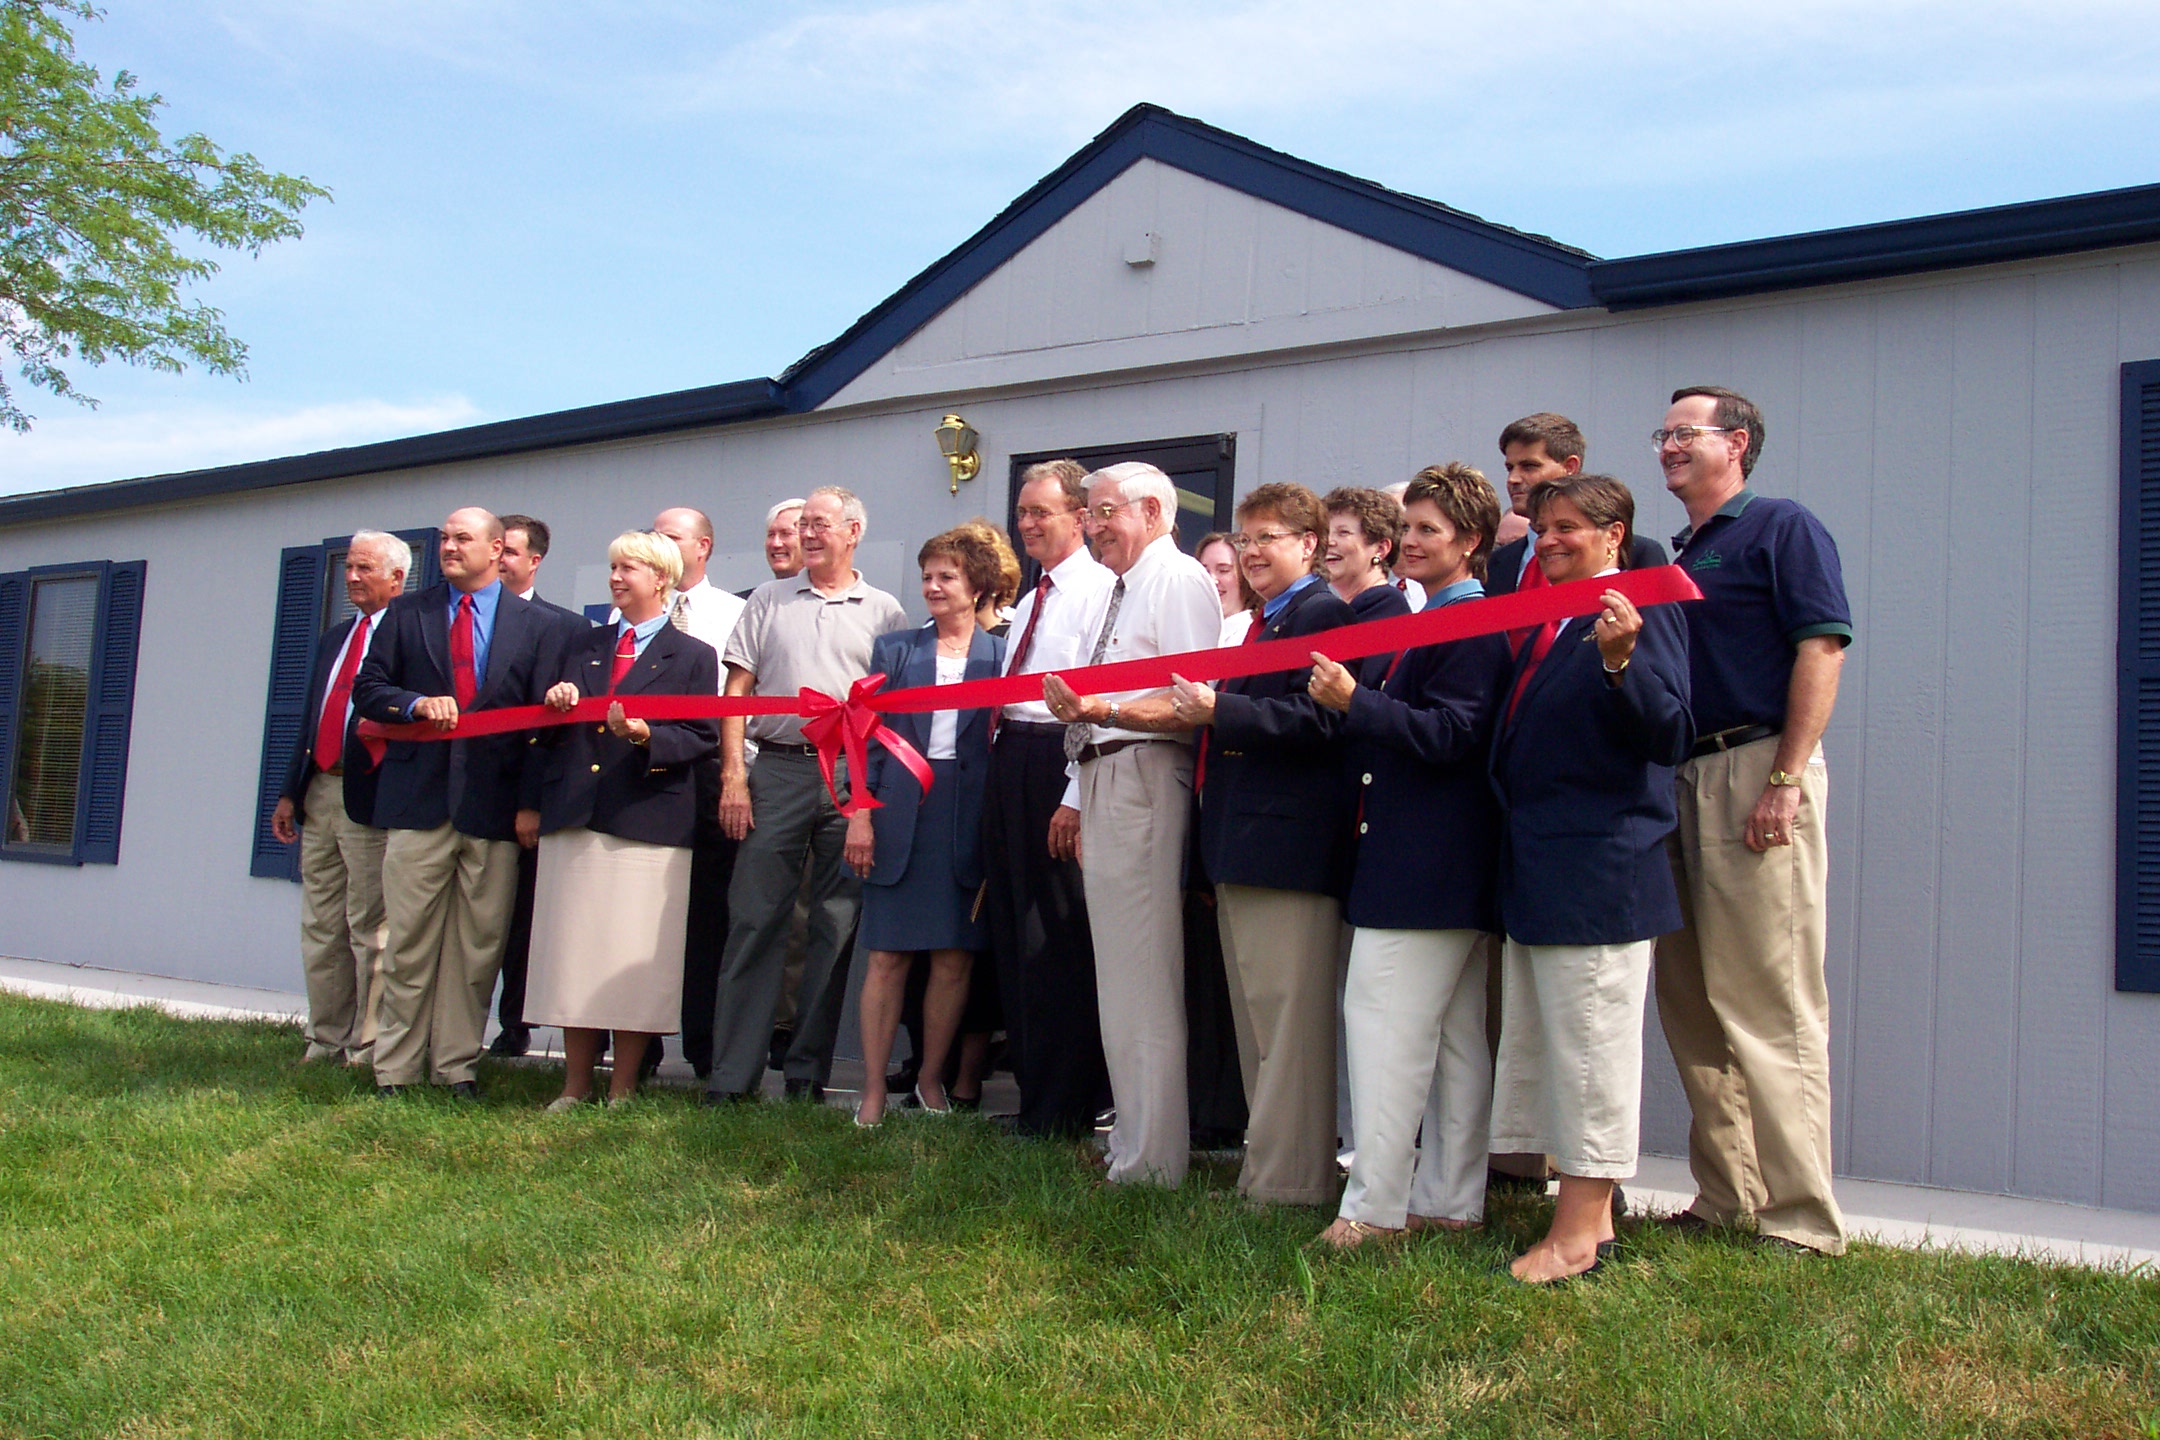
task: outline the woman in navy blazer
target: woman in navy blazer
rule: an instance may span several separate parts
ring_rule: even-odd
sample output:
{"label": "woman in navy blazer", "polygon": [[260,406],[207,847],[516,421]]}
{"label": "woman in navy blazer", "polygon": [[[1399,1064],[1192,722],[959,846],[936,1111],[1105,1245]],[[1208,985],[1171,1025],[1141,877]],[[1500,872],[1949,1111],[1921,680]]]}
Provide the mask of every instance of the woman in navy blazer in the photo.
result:
{"label": "woman in navy blazer", "polygon": [[[591,1096],[594,1064],[610,1031],[615,1035],[609,1105],[633,1096],[647,1043],[678,1028],[692,852],[696,831],[700,768],[716,764],[719,725],[712,719],[649,722],[627,717],[617,702],[600,724],[567,724],[540,732],[549,749],[540,802],[540,840],[525,1011],[527,1022],[563,1027],[566,1059],[564,1090],[548,1109],[570,1110]],[[621,616],[617,625],[595,627],[561,659],[559,680],[544,695],[550,708],[568,711],[584,696],[714,695],[720,663],[712,647],[669,625],[668,606],[681,572],[681,554],[672,541],[642,530],[621,535],[610,545],[610,589]]]}
{"label": "woman in navy blazer", "polygon": [[[1348,877],[1348,813],[1336,737],[1342,718],[1311,701],[1303,669],[1226,680],[1218,691],[1179,680],[1174,691],[1177,715],[1203,729],[1194,772],[1200,807],[1196,835],[1200,859],[1213,885],[1249,1116],[1238,1188],[1249,1200],[1311,1206],[1333,1200],[1336,1176],[1335,1007],[1341,897]],[[1327,520],[1316,495],[1301,485],[1273,482],[1250,491],[1238,504],[1236,546],[1243,578],[1261,606],[1252,640],[1309,636],[1350,623],[1353,612],[1328,587],[1318,565]]]}
{"label": "woman in navy blazer", "polygon": [[[1600,614],[1542,627],[1523,641],[1511,675],[1492,751],[1491,775],[1504,815],[1499,904],[1507,938],[1503,956],[1503,1016],[1491,1145],[1496,1152],[1549,1152],[1561,1177],[1559,1199],[1549,1233],[1512,1264],[1521,1281],[1547,1284],[1596,1269],[1613,1236],[1610,1202],[1614,1182],[1634,1174],[1639,1128],[1642,1017],[1653,941],[1682,922],[1664,841],[1676,824],[1674,772],[1692,746],[1686,623],[1675,606],[1639,611],[1618,591],[1607,590]],[[1625,485],[1609,477],[1581,474],[1539,482],[1528,496],[1540,566],[1553,585],[1615,573],[1629,551],[1635,504]]]}
{"label": "woman in navy blazer", "polygon": [[[943,1085],[945,1062],[965,1007],[975,951],[986,945],[976,903],[984,872],[979,842],[989,755],[989,709],[891,715],[886,722],[928,760],[933,780],[927,795],[910,771],[873,743],[863,783],[882,807],[857,813],[849,822],[843,858],[864,883],[862,934],[870,958],[859,1001],[866,1082],[855,1122],[864,1128],[881,1123],[886,1107],[885,1075],[914,953],[929,951],[933,967],[924,1000],[925,1040],[914,1098],[927,1112],[950,1113]],[[998,583],[998,558],[992,548],[964,527],[931,538],[919,552],[923,596],[932,621],[921,629],[887,633],[874,642],[871,666],[895,690],[994,677],[1001,670],[1005,643],[978,625],[977,598]]]}
{"label": "woman in navy blazer", "polygon": [[[1321,1238],[1339,1249],[1407,1229],[1471,1228],[1483,1220],[1492,1077],[1486,1034],[1486,935],[1498,929],[1496,878],[1499,818],[1487,771],[1492,726],[1511,657],[1504,636],[1485,635],[1381,657],[1380,673],[1367,682],[1344,665],[1315,657],[1309,692],[1318,702],[1344,714],[1347,757],[1359,806],[1358,847],[1345,915],[1354,930],[1344,1002],[1349,1081],[1356,1134],[1355,1154],[1337,1218]],[[1422,470],[1406,489],[1400,572],[1424,588],[1428,610],[1482,598],[1481,574],[1501,517],[1495,491],[1482,472],[1460,462]]]}

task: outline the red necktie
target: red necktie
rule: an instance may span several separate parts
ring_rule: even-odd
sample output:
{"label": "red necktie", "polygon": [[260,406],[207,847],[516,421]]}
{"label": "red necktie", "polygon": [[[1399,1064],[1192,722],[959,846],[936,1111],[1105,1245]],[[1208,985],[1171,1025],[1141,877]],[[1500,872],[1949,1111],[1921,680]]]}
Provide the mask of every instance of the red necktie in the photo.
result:
{"label": "red necktie", "polygon": [[469,708],[477,691],[474,655],[474,603],[470,594],[460,596],[458,613],[450,628],[449,640],[454,696],[461,711]]}
{"label": "red necktie", "polygon": [[1513,689],[1505,717],[1506,722],[1511,723],[1529,682],[1541,662],[1547,657],[1559,630],[1560,622],[1556,620],[1547,622],[1538,629],[1535,640],[1530,648],[1528,660]]}
{"label": "red necktie", "polygon": [[[1213,725],[1201,728],[1196,744],[1195,765],[1193,775],[1193,789],[1197,795],[1204,785],[1209,744]],[[1255,641],[1264,627],[1264,612],[1256,611],[1252,616],[1248,631],[1240,644],[1249,644]]]}
{"label": "red necktie", "polygon": [[345,724],[354,678],[366,647],[372,617],[363,615],[356,620],[349,644],[325,699],[319,719],[314,749],[314,760],[317,767],[325,772],[338,768],[341,764]]}
{"label": "red necktie", "polygon": [[615,651],[609,684],[609,693],[614,693],[633,665],[636,658],[636,637],[634,629],[625,627]]}
{"label": "red necktie", "polygon": [[[1520,574],[1517,586],[1517,593],[1524,593],[1549,586],[1550,582],[1535,557],[1533,544],[1526,565]],[[1519,650],[1525,638],[1532,633],[1531,628],[1525,627],[1507,631],[1510,644]]]}
{"label": "red necktie", "polygon": [[[1005,673],[1009,676],[1023,673],[1021,668],[1028,656],[1037,626],[1041,618],[1052,583],[1051,575],[1046,571],[1039,578],[1034,594],[1035,603],[1028,620],[1020,635],[1017,647],[1010,652],[1011,658]],[[988,738],[993,744],[1004,712],[1000,708],[992,711],[989,719]]]}

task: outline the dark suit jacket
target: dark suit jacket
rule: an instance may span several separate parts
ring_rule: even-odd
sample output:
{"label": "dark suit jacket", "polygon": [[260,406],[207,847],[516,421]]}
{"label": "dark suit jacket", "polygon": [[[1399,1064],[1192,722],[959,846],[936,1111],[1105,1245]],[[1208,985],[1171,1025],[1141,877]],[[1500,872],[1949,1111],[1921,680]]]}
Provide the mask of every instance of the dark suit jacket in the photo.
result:
{"label": "dark suit jacket", "polygon": [[[1343,716],[1312,701],[1306,692],[1310,668],[1225,680],[1217,696],[1197,831],[1201,862],[1211,882],[1341,896],[1349,882],[1349,798],[1342,783],[1342,759],[1337,743]],[[1293,596],[1256,637],[1262,641],[1309,635],[1352,623],[1353,611],[1318,579]]]}
{"label": "dark suit jacket", "polygon": [[1525,944],[1579,945],[1627,943],[1675,931],[1682,923],[1664,839],[1676,825],[1674,769],[1687,757],[1693,743],[1686,624],[1677,606],[1663,605],[1644,610],[1644,625],[1620,687],[1609,686],[1588,616],[1570,622],[1529,681],[1512,723],[1504,718],[1508,699],[1529,647],[1509,671],[1492,758],[1492,781],[1504,813],[1499,902],[1507,935]]}
{"label": "dark suit jacket", "polygon": [[[1391,583],[1383,583],[1362,591],[1348,602],[1356,623],[1395,617],[1411,613],[1409,599]],[[1360,685],[1378,687],[1392,659],[1392,655],[1374,655],[1352,663],[1349,668],[1357,675]]]}
{"label": "dark suit jacket", "polygon": [[[1488,597],[1515,593],[1528,536],[1498,548],[1489,559],[1485,587]],[[1657,541],[1638,534],[1633,537],[1627,568],[1631,570],[1654,568],[1668,563],[1667,554]]]}
{"label": "dark suit jacket", "polygon": [[[875,840],[874,864],[863,883],[890,886],[905,878],[924,793],[912,774],[874,741],[869,745],[866,785],[882,807],[870,812]],[[950,852],[954,858],[954,884],[964,889],[980,885],[984,874],[981,846],[983,807],[990,755],[987,708],[960,712],[953,777],[957,789]],[[886,674],[888,690],[936,685],[936,638],[934,625],[879,635],[874,641],[869,672]],[[962,679],[969,681],[995,677],[1003,668],[1007,640],[976,628]],[[911,713],[885,716],[886,723],[927,758],[931,713]]]}
{"label": "dark suit jacket", "polygon": [[1499,930],[1497,883],[1500,818],[1488,771],[1492,732],[1512,662],[1505,636],[1487,635],[1410,650],[1380,687],[1356,690],[1343,730],[1356,791],[1362,798],[1361,832],[1346,912],[1350,924],[1372,928]]}
{"label": "dark suit jacket", "polygon": [[[700,768],[716,766],[720,722],[710,719],[650,722],[650,744],[641,747],[611,735],[604,723],[564,725],[540,732],[547,754],[541,804],[543,834],[580,826],[602,833],[658,845],[688,847],[694,843],[699,825]],[[667,694],[711,696],[716,693],[720,662],[711,645],[663,624],[613,693],[619,696]],[[562,660],[555,678],[575,683],[582,697],[606,696],[617,642],[616,628],[585,625],[585,636]]]}
{"label": "dark suit jacket", "polygon": [[596,628],[591,620],[579,612],[549,602],[535,592],[525,603],[545,613],[561,630],[564,643],[564,657],[568,655],[570,648],[582,642],[587,633]]}
{"label": "dark suit jacket", "polygon": [[[331,680],[331,669],[356,621],[356,616],[338,624],[318,638],[307,696],[304,727],[289,761],[281,795],[293,802],[295,824],[305,823],[305,793],[314,776],[313,757],[317,721]],[[377,775],[366,749],[360,745],[353,727],[348,723],[343,740],[343,801],[348,817],[358,824],[372,825]]]}
{"label": "dark suit jacket", "polygon": [[[528,731],[465,740],[389,742],[379,773],[373,824],[386,828],[431,829],[449,820],[461,834],[488,840],[514,840],[516,811],[538,807],[544,762]],[[451,587],[445,582],[399,597],[384,611],[384,628],[361,667],[355,683],[355,714],[387,723],[403,723],[411,704],[424,697],[452,694],[447,611]],[[560,665],[562,628],[547,614],[505,593],[497,605],[485,678],[474,699],[473,711],[537,704]]]}

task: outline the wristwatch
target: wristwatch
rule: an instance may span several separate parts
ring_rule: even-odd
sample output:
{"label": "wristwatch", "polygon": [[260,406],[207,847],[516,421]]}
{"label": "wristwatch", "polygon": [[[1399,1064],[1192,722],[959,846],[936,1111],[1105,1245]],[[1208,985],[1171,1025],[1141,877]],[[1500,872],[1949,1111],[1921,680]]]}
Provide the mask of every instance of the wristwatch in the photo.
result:
{"label": "wristwatch", "polygon": [[1120,707],[1118,702],[1111,702],[1108,709],[1105,720],[1105,727],[1112,729],[1119,728]]}
{"label": "wristwatch", "polygon": [[1799,787],[1802,783],[1802,776],[1780,770],[1773,770],[1768,777],[1768,784],[1773,787]]}

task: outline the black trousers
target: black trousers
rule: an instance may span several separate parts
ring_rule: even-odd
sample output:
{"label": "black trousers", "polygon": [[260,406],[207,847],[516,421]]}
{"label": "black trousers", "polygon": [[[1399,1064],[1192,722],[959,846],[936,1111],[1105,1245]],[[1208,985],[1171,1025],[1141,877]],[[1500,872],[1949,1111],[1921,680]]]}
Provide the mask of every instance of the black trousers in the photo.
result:
{"label": "black trousers", "polygon": [[497,1015],[502,1031],[515,1035],[528,1033],[522,1014],[526,992],[537,873],[537,850],[520,847],[518,854],[518,874],[513,910],[506,938],[500,974]]}
{"label": "black trousers", "polygon": [[738,846],[714,825],[702,826],[693,850],[686,931],[681,1009],[681,1043],[684,1057],[701,1078],[708,1076],[712,1066],[717,988],[729,926],[728,896]]}
{"label": "black trousers", "polygon": [[1196,1147],[1223,1148],[1240,1144],[1249,1119],[1226,967],[1212,891],[1193,887],[1186,892],[1184,916],[1185,963],[1184,990],[1187,1025],[1187,1079],[1190,1122]]}
{"label": "black trousers", "polygon": [[1079,865],[1049,856],[1046,834],[1066,787],[1062,726],[1008,724],[1001,729],[992,754],[985,799],[986,920],[991,940],[1012,1068],[1022,1096],[1015,1128],[1024,1135],[1087,1136],[1110,1091],[1101,1040],[1093,950]]}

